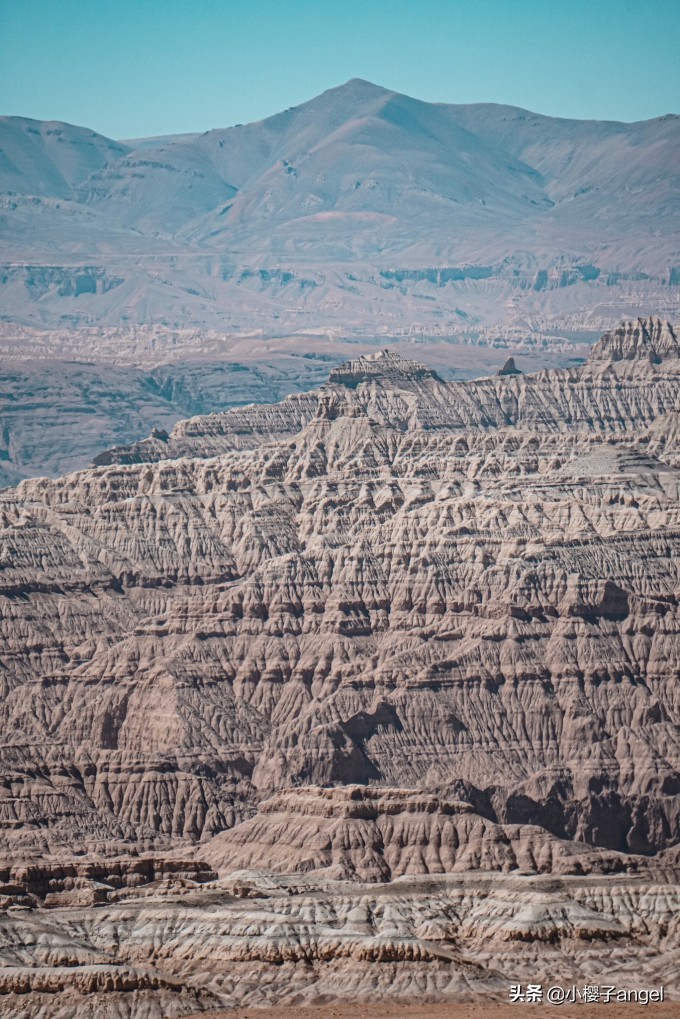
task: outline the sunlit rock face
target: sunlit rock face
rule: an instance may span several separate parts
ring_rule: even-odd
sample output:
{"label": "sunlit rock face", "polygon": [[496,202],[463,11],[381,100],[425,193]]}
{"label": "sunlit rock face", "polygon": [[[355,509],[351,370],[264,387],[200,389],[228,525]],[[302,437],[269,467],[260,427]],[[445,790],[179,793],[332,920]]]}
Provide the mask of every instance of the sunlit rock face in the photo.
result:
{"label": "sunlit rock face", "polygon": [[646,357],[653,365],[669,359],[673,360],[680,357],[680,344],[673,328],[670,323],[654,317],[646,319],[639,319],[635,322],[626,322],[602,336],[593,349],[590,356],[592,361],[617,361],[626,360],[635,361]]}
{"label": "sunlit rock face", "polygon": [[[316,416],[363,415],[394,430],[496,433],[508,425],[537,436],[547,433],[593,433],[636,432],[649,425],[660,438],[673,430],[666,417],[678,410],[678,341],[671,325],[654,317],[626,323],[599,339],[585,365],[557,371],[541,371],[526,376],[504,368],[494,377],[444,383],[428,366],[397,356],[388,350],[354,359],[332,370],[327,383],[317,390],[293,395],[274,405],[253,404],[224,413],[199,416],[178,422],[167,437],[152,437],[135,444],[104,449],[94,460],[94,464],[153,462],[165,459],[212,457],[231,450],[253,448],[281,437],[293,437]],[[650,371],[650,365],[662,365],[659,371]],[[622,350],[632,352],[623,358]]]}
{"label": "sunlit rock face", "polygon": [[[520,825],[532,852],[478,852],[475,865],[553,867],[557,843],[566,839],[613,854],[655,854],[678,842],[678,560],[680,527],[678,432],[680,361],[671,327],[648,319],[603,338],[584,368],[445,384],[423,366],[386,355],[345,365],[323,388],[282,402],[188,421],[124,454],[112,450],[109,464],[54,480],[34,479],[0,495],[0,650],[3,852],[10,860],[73,852],[169,851],[206,841],[253,818],[260,803],[291,787],[360,785],[402,789],[464,806],[437,829],[437,839],[467,841],[471,811],[480,848]],[[384,846],[384,875],[409,872],[408,852],[390,863],[390,837],[378,821],[366,838]],[[418,864],[419,871],[456,869],[456,852],[446,847]],[[381,868],[339,860],[339,872],[378,876]],[[273,816],[268,806],[258,822],[259,839]]]}

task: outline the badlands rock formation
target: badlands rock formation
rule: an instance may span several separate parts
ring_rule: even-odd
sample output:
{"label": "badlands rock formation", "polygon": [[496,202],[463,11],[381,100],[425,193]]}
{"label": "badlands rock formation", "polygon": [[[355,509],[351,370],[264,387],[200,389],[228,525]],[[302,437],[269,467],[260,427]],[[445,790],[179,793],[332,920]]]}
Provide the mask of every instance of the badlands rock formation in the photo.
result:
{"label": "badlands rock formation", "polygon": [[[388,351],[365,356],[330,371],[329,384],[317,392],[296,393],[277,405],[241,407],[227,414],[213,414],[179,422],[165,441],[151,439],[129,446],[103,451],[94,464],[153,462],[184,457],[210,457],[232,449],[251,448],[283,435],[293,437],[316,416],[320,402],[350,405],[392,429],[486,433],[512,426],[534,433],[636,432],[647,425],[655,425],[677,406],[677,380],[678,340],[671,326],[655,318],[632,323],[606,334],[592,349],[588,364],[563,371],[541,371],[518,380],[503,370],[498,377],[443,383],[432,369]],[[663,371],[650,372],[644,362],[662,360],[656,349],[665,350]],[[619,355],[624,335],[626,349],[631,353],[638,342],[643,345],[641,357]],[[375,379],[374,387],[360,384]],[[628,362],[612,367],[613,360]]]}
{"label": "badlands rock formation", "polygon": [[629,323],[602,338],[583,368],[445,384],[425,366],[384,353],[337,368],[321,389],[283,401],[189,420],[132,447],[109,450],[97,466],[56,480],[32,479],[0,495],[0,814],[2,983],[14,1016],[53,1015],[54,989],[67,986],[74,1016],[90,1015],[87,990],[108,987],[110,1016],[181,1015],[225,1003],[334,995],[502,992],[532,969],[593,977],[607,945],[607,971],[657,980],[675,951],[680,831],[680,574],[680,345],[671,325],[652,319]]}
{"label": "badlands rock formation", "polygon": [[[86,466],[104,446],[132,442],[155,429],[161,433],[189,416],[252,402],[267,402],[324,383],[328,373],[328,363],[308,357],[282,356],[241,361],[219,357],[162,363],[168,351],[155,350],[156,334],[146,337],[152,350],[146,351],[147,365],[134,360],[142,351],[130,351],[130,334],[115,334],[111,339],[111,350],[105,352],[103,338],[97,330],[82,335],[78,330],[66,335],[83,345],[71,352],[67,346],[60,347],[52,334],[37,341],[34,335],[19,333],[9,357],[4,357],[3,339],[0,334],[0,488],[17,484],[25,477],[63,474]],[[97,354],[98,362],[89,359],[86,349]],[[127,349],[127,358],[121,364],[121,353]],[[191,333],[186,342],[196,341]]]}
{"label": "badlands rock formation", "polygon": [[250,867],[271,868],[273,860],[279,873],[313,873],[340,880],[385,881],[415,874],[440,874],[476,871],[571,874],[624,872],[665,877],[676,872],[677,854],[674,849],[649,858],[593,849],[581,843],[557,838],[540,826],[525,824],[499,824],[479,815],[469,803],[445,800],[402,789],[378,790],[357,786],[321,790],[316,787],[287,790],[259,804],[257,816],[211,839],[200,851],[200,856],[221,872]]}
{"label": "badlands rock formation", "polygon": [[[289,786],[366,783],[463,800],[495,824],[538,824],[554,835],[621,852],[653,854],[679,841],[676,683],[678,671],[678,469],[675,465],[680,368],[679,345],[671,327],[650,319],[604,337],[583,369],[444,384],[425,368],[385,354],[337,369],[326,386],[269,408],[256,406],[186,422],[131,449],[110,451],[108,464],[56,480],[32,479],[0,497],[2,590],[0,673],[7,850],[40,853],[57,846],[169,846],[203,841],[252,815],[258,802]],[[629,351],[628,359],[608,360],[611,351]]]}
{"label": "badlands rock formation", "polygon": [[343,1000],[366,1007],[386,999],[457,1001],[473,999],[507,1002],[510,984],[609,985],[624,989],[664,987],[666,1000],[676,998],[680,895],[677,884],[597,877],[562,879],[479,873],[404,879],[385,884],[340,883],[301,876],[284,878],[246,871],[199,888],[161,884],[99,906],[11,911],[0,917],[0,1005],[9,1019],[45,1019],[57,1016],[96,1019],[169,1019],[213,1010],[216,1006],[281,1006]]}

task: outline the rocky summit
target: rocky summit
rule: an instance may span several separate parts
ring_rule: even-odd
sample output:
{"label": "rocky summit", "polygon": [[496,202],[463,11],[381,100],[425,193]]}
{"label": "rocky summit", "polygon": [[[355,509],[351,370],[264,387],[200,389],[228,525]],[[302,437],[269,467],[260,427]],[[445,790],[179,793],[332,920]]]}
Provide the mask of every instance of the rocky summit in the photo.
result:
{"label": "rocky summit", "polygon": [[387,995],[507,994],[508,983],[561,970],[582,983],[602,964],[621,981],[652,982],[663,974],[671,995],[677,939],[680,814],[680,344],[671,324],[642,318],[605,334],[582,367],[523,374],[508,371],[470,382],[444,382],[428,366],[385,352],[336,367],[321,388],[282,401],[189,419],[134,445],[110,448],[88,469],[53,480],[33,479],[0,493],[0,776],[0,987],[10,1016],[51,1015],[57,990],[73,1016],[162,1017],[194,1014],[228,1005]]}

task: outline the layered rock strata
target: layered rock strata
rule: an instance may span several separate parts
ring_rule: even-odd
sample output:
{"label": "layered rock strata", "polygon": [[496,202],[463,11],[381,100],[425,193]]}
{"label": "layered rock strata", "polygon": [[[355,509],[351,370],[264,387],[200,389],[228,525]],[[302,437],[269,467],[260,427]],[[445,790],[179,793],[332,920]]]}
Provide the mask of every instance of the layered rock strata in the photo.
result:
{"label": "layered rock strata", "polygon": [[592,848],[580,842],[560,839],[536,824],[499,824],[479,815],[469,803],[443,800],[411,790],[351,786],[323,789],[311,787],[286,790],[259,804],[257,816],[215,837],[199,848],[200,856],[223,874],[254,867],[285,874],[305,873],[336,880],[387,881],[412,875],[494,871],[505,873],[610,874],[630,873],[672,882],[680,873],[676,847],[649,857]]}
{"label": "layered rock strata", "polygon": [[[444,384],[420,366],[379,359],[348,367],[322,390],[267,406],[191,421],[163,438],[164,459],[142,445],[146,461],[95,468],[52,481],[35,478],[0,496],[0,675],[2,852],[11,862],[78,850],[100,856],[181,849],[252,819],[259,803],[288,787],[358,784],[402,788],[468,804],[481,824],[527,827],[616,853],[654,854],[679,842],[680,745],[677,702],[680,509],[675,424],[680,408],[680,362],[672,329],[653,320],[631,324],[599,344],[591,363],[579,370]],[[605,361],[607,350],[642,354]]]}
{"label": "layered rock strata", "polygon": [[380,424],[402,431],[494,432],[509,427],[534,433],[603,434],[640,431],[678,410],[679,345],[672,326],[655,317],[626,323],[607,334],[593,347],[587,364],[569,369],[545,370],[527,375],[504,368],[495,376],[464,382],[443,382],[428,367],[384,351],[379,355],[358,358],[331,371],[328,383],[315,391],[292,395],[278,404],[240,407],[225,413],[196,417],[178,423],[167,438],[156,437],[103,451],[93,463],[98,465],[151,462],[184,457],[212,457],[231,450],[254,448],[272,440],[294,436],[329,404],[342,404]]}
{"label": "layered rock strata", "polygon": [[680,359],[674,331],[657,320],[639,320],[603,337],[582,369],[446,384],[424,366],[385,355],[344,365],[320,390],[275,404],[193,419],[131,448],[108,451],[102,465],[53,481],[38,478],[0,496],[0,1006],[10,1019],[166,1019],[225,1007],[390,998],[505,999],[511,982],[661,986],[672,999],[679,930],[680,676]]}
{"label": "layered rock strata", "polygon": [[56,910],[16,910],[0,917],[0,1004],[7,1019],[59,1016],[81,1019],[155,1019],[198,1014],[221,1007],[296,1005],[340,1000],[365,1008],[379,1000],[456,1001],[482,998],[490,1007],[507,1000],[511,983],[574,986],[610,985],[622,989],[663,987],[666,1001],[676,999],[680,900],[679,887],[630,877],[555,878],[478,874],[402,879],[378,886],[307,877],[278,878],[247,870],[197,891],[177,890],[171,895],[146,895],[94,908],[78,907]]}

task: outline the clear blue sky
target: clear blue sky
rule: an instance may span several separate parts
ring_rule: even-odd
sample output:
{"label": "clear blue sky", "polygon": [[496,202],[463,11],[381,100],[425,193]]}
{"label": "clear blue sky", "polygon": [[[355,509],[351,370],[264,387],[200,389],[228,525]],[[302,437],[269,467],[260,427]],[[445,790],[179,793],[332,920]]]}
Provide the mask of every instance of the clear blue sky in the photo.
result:
{"label": "clear blue sky", "polygon": [[680,0],[389,0],[40,0],[0,0],[0,112],[84,124],[115,138],[204,130],[262,118],[301,102],[352,77],[361,77],[422,99],[449,102],[496,101],[558,116],[634,120],[680,111]]}

